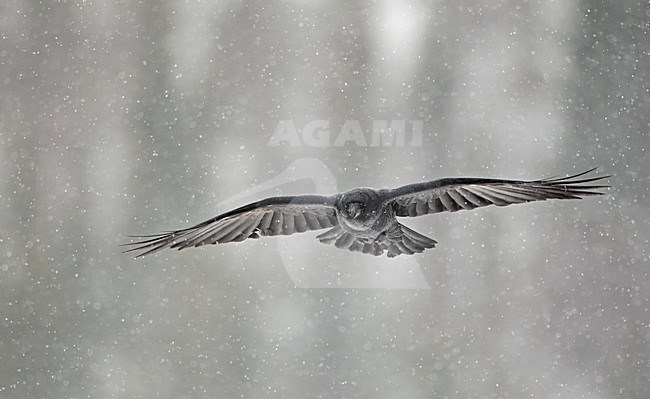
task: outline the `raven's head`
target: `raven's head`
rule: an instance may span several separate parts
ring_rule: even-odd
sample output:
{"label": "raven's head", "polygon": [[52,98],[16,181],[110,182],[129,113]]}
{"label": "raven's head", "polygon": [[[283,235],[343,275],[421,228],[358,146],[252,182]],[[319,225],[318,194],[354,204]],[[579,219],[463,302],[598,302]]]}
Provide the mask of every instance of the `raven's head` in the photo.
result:
{"label": "raven's head", "polygon": [[372,220],[376,219],[381,210],[381,200],[379,195],[375,190],[363,188],[357,188],[344,193],[343,194],[340,200],[339,210],[341,211],[346,218],[356,220],[362,222],[368,220]]}

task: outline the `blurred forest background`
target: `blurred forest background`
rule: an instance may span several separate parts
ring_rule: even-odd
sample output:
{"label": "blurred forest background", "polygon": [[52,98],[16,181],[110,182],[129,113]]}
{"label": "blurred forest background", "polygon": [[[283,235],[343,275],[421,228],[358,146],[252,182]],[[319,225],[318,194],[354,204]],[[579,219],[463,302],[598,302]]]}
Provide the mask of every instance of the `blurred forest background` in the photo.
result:
{"label": "blurred forest background", "polygon": [[[63,1],[11,0],[0,4],[0,398],[206,398],[210,397],[337,398],[645,398],[650,396],[649,131],[650,12],[647,1],[508,1],[132,1]],[[121,252],[129,234],[145,234],[190,226],[235,206],[274,193],[316,192],[326,194],[358,186],[387,187],[452,175],[529,179],[576,173],[597,166],[600,174],[613,174],[607,196],[577,201],[556,201],[424,217],[403,222],[440,242],[439,247],[416,257],[388,260],[344,252],[316,242],[314,233],[159,254],[138,260]],[[423,121],[422,145],[370,147],[349,142],[342,146],[267,145],[280,122],[292,121],[299,129],[312,120],[329,120],[333,140],[345,120],[359,121],[366,135],[375,120]],[[357,271],[382,277],[384,283],[368,283]],[[417,277],[414,284],[397,282],[404,270]]]}

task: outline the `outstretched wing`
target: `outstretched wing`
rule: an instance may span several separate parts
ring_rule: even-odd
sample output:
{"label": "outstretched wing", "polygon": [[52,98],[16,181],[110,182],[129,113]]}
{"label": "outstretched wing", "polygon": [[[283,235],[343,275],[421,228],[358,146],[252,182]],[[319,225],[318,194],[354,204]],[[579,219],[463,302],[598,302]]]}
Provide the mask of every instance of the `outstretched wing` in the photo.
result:
{"label": "outstretched wing", "polygon": [[580,199],[584,196],[602,195],[603,193],[594,190],[610,187],[605,185],[592,185],[588,184],[610,177],[606,176],[581,178],[595,169],[564,178],[555,178],[527,181],[474,178],[449,178],[403,186],[389,191],[385,200],[386,204],[393,207],[397,216],[416,216],[447,211],[454,212],[460,210],[468,210],[489,205],[506,206],[506,205],[551,199]]}
{"label": "outstretched wing", "polygon": [[294,196],[272,197],[246,205],[220,215],[189,228],[152,235],[134,237],[142,239],[125,245],[134,247],[125,252],[142,251],[136,257],[144,256],[166,248],[176,248],[180,250],[186,248],[212,244],[243,241],[248,238],[257,238],[261,236],[288,235],[295,233],[332,227],[338,225],[335,207],[337,196],[300,195]]}

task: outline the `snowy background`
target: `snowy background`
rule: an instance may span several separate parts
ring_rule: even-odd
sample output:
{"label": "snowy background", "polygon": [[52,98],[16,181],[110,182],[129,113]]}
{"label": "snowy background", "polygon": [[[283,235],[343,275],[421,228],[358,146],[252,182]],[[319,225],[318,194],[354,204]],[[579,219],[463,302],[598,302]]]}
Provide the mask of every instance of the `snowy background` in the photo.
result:
{"label": "snowy background", "polygon": [[[649,130],[650,8],[642,1],[276,1],[65,1],[9,0],[0,4],[0,398],[526,398],[647,398],[650,394]],[[375,257],[338,251],[315,241],[315,233],[159,254],[138,260],[121,252],[127,234],[144,234],[185,227],[267,194],[310,192],[327,194],[357,186],[388,187],[452,175],[531,179],[579,172],[597,166],[600,174],[613,174],[607,196],[577,201],[559,201],[436,215],[403,221],[407,225],[439,241],[439,247],[412,258],[398,257],[389,264],[396,277],[408,270],[414,281],[393,280],[382,257],[374,274],[383,276],[383,283],[369,282]],[[345,121],[358,121],[369,143],[375,120],[423,121],[422,143],[375,147],[351,141],[337,147],[333,142]],[[299,131],[310,121],[329,121],[333,143],[317,147],[301,143],[268,145],[280,121],[292,121]]]}

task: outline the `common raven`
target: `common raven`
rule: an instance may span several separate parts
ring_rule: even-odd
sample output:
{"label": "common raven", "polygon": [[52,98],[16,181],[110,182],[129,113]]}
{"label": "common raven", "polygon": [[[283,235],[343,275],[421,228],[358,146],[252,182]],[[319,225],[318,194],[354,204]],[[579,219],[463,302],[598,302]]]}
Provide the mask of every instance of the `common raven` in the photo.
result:
{"label": "common raven", "polygon": [[551,199],[580,199],[584,196],[603,195],[599,190],[610,186],[592,184],[611,176],[583,177],[595,169],[563,178],[552,178],[528,181],[481,178],[446,178],[427,182],[411,184],[392,189],[357,188],[330,196],[306,195],[270,197],[221,214],[211,219],[188,228],[149,236],[139,236],[140,240],[126,245],[133,247],[126,251],[140,251],[137,257],[148,255],[166,248],[182,249],[210,244],[236,242],[263,236],[288,235],[313,230],[330,229],[316,237],[320,242],[334,245],[338,248],[380,256],[385,250],[390,258],[403,254],[411,255],[436,246],[436,241],[418,233],[398,222],[396,217],[412,217],[447,211],[469,210],[490,205],[504,206],[514,204]]}

